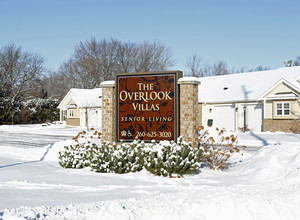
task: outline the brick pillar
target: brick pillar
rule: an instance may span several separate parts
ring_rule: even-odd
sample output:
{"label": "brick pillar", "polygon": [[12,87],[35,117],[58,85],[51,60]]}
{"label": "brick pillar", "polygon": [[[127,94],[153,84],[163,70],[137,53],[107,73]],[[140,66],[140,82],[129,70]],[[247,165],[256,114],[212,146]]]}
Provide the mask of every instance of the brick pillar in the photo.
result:
{"label": "brick pillar", "polygon": [[178,135],[182,136],[185,141],[190,142],[191,142],[194,147],[196,147],[197,143],[196,139],[197,139],[196,127],[199,126],[201,121],[200,116],[198,101],[198,86],[200,83],[197,79],[192,77],[187,77],[189,78],[183,78],[179,79],[178,83],[180,87],[180,101],[179,105],[180,111],[180,134]]}
{"label": "brick pillar", "polygon": [[116,142],[116,107],[115,86],[115,81],[106,81],[99,84],[102,89],[102,140],[106,141],[111,143]]}

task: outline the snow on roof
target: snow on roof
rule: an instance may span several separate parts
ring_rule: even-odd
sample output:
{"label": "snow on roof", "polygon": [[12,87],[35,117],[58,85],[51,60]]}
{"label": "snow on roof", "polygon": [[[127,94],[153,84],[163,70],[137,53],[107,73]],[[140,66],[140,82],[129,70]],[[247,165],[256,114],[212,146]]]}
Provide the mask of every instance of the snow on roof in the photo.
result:
{"label": "snow on roof", "polygon": [[199,102],[221,102],[244,101],[255,101],[259,100],[262,95],[272,88],[279,80],[284,79],[292,84],[300,90],[300,84],[296,80],[300,75],[300,66],[294,66],[296,67],[279,68],[279,69],[264,71],[253,72],[234,74],[218,76],[206,77],[201,77],[197,79],[202,83],[199,86]]}
{"label": "snow on roof", "polygon": [[101,88],[89,89],[78,89],[72,88],[71,90],[73,94],[72,98],[75,103],[76,103],[78,107],[99,107],[103,104],[100,103],[102,103],[100,98],[102,98],[102,90]]}

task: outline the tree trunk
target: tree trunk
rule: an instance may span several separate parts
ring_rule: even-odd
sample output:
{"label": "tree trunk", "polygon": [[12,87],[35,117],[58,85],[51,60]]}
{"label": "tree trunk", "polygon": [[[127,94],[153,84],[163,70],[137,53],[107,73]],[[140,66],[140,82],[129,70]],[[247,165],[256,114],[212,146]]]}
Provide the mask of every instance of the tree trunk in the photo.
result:
{"label": "tree trunk", "polygon": [[85,108],[85,122],[87,129],[88,132],[89,130],[88,117],[88,110],[89,109]]}

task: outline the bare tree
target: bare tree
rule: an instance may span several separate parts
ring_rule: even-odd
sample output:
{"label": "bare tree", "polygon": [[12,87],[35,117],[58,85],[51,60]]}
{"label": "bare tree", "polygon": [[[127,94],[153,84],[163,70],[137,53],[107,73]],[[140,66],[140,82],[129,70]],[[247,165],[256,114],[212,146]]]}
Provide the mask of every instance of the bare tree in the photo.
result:
{"label": "bare tree", "polygon": [[261,65],[259,66],[258,66],[255,68],[249,69],[248,72],[261,71],[270,70],[270,68],[266,66],[265,67]]}
{"label": "bare tree", "polygon": [[2,89],[2,94],[4,98],[9,99],[11,104],[6,113],[9,113],[13,123],[16,111],[14,110],[18,103],[20,101],[27,95],[35,90],[37,84],[34,82],[39,82],[44,72],[44,61],[42,57],[38,55],[32,53],[26,52],[22,52],[21,47],[18,47],[13,44],[9,44],[9,45],[2,47],[0,51],[0,86]]}
{"label": "bare tree", "polygon": [[117,40],[112,39],[108,41],[104,39],[98,42],[95,38],[91,38],[91,40],[87,41],[81,42],[75,47],[75,51],[71,58],[66,62],[61,65],[58,71],[58,75],[63,75],[68,78],[70,82],[74,87],[81,88],[94,88],[98,86],[103,81],[115,78],[113,77],[116,70],[117,58],[117,47],[119,43]]}
{"label": "bare tree", "polygon": [[65,75],[74,86],[78,88],[93,88],[98,87],[101,82],[114,79],[116,73],[144,72],[165,70],[174,64],[174,62],[171,58],[170,50],[160,43],[156,42],[152,43],[146,42],[139,44],[127,42],[121,42],[113,38],[109,40],[103,39],[99,41],[92,37],[91,40],[80,42],[75,48],[75,52],[69,60],[61,65],[58,74]]}
{"label": "bare tree", "polygon": [[237,69],[236,69],[233,67],[231,71],[233,73],[244,73],[249,71],[245,68],[247,67],[241,67]]}
{"label": "bare tree", "polygon": [[188,72],[189,71],[187,75],[195,77],[201,77],[205,76],[205,74],[201,66],[202,65],[202,61],[201,58],[196,54],[194,54],[188,58],[187,63],[187,67],[189,68]]}
{"label": "bare tree", "polygon": [[293,66],[300,66],[300,56],[297,56],[295,60],[293,62]]}
{"label": "bare tree", "polygon": [[254,68],[248,69],[246,67],[242,67],[237,69],[232,68],[232,71],[230,72],[235,73],[243,73],[248,72],[263,71],[270,70],[270,67],[260,65]]}
{"label": "bare tree", "polygon": [[175,61],[171,58],[172,56],[169,48],[167,48],[159,42],[156,41],[152,43],[146,42],[144,42],[137,46],[137,52],[135,56],[134,63],[134,72],[140,72],[159,71],[166,70],[170,67],[174,65]]}
{"label": "bare tree", "polygon": [[86,101],[81,108],[83,110],[85,126],[87,129],[88,131],[90,128],[90,122],[92,118],[96,113],[97,115],[97,107],[93,104],[87,101]]}
{"label": "bare tree", "polygon": [[134,43],[127,42],[123,43],[119,43],[118,46],[117,50],[118,58],[117,70],[115,71],[118,73],[128,73],[133,72],[135,59],[137,53],[138,53],[137,49],[137,45]]}
{"label": "bare tree", "polygon": [[91,118],[91,116],[96,112],[93,112],[94,109],[87,105],[86,104],[83,108],[84,112],[85,125],[88,131],[90,129],[89,122],[89,121]]}
{"label": "bare tree", "polygon": [[224,75],[229,74],[228,67],[227,68],[227,63],[225,61],[221,60],[217,61],[219,62],[214,63],[212,67],[212,71],[215,73],[213,74],[217,76],[220,75]]}
{"label": "bare tree", "polygon": [[47,76],[42,79],[42,83],[43,87],[47,93],[47,97],[57,99],[61,101],[70,89],[75,87],[76,89],[76,81],[74,80],[70,80],[70,78],[67,74],[63,74],[60,72],[49,72]]}
{"label": "bare tree", "polygon": [[114,72],[116,68],[117,60],[117,49],[120,42],[112,38],[112,39],[108,41],[104,39],[98,42],[94,37],[90,41],[80,42],[78,46],[75,47],[75,51],[74,58],[76,62],[77,73],[87,75],[92,77],[96,82],[98,86],[102,81],[112,79],[114,78]]}
{"label": "bare tree", "polygon": [[201,58],[196,54],[193,55],[187,59],[187,67],[189,68],[187,76],[188,75],[198,77],[213,76],[229,74],[229,70],[228,69],[227,64],[225,61],[221,60],[211,65],[208,63],[203,63]]}

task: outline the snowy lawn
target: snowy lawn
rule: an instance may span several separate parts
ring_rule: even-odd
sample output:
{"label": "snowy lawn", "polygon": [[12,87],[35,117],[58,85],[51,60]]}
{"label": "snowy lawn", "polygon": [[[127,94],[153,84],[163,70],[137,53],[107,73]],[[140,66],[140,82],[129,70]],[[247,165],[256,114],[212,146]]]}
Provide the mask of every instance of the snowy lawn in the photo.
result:
{"label": "snowy lawn", "polygon": [[67,128],[61,126],[22,125],[24,126],[0,126],[0,219],[300,219],[300,135],[281,133],[236,133],[240,144],[250,146],[243,156],[237,156],[232,159],[232,165],[226,171],[212,171],[205,167],[200,169],[198,174],[176,178],[156,177],[144,171],[138,173],[122,174],[105,174],[95,173],[88,170],[68,170],[61,168],[58,164],[57,153],[67,144],[71,142],[71,137],[84,128]]}

